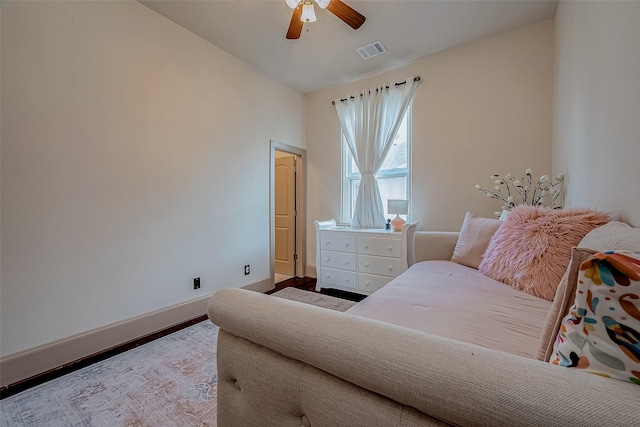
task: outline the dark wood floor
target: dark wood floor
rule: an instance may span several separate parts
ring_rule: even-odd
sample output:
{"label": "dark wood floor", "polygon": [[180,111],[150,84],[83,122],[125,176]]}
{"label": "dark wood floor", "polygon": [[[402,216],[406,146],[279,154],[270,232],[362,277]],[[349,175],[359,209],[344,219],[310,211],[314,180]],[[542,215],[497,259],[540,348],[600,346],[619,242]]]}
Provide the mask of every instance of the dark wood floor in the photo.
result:
{"label": "dark wood floor", "polygon": [[[294,287],[309,291],[315,291],[316,279],[309,277],[293,277],[293,278],[277,283],[274,289],[266,293],[271,294],[287,287]],[[367,296],[340,290],[328,288],[322,288],[319,292],[323,294],[348,300],[358,302],[362,300]]]}
{"label": "dark wood floor", "polygon": [[274,289],[265,293],[271,294],[287,287],[297,287],[295,288],[311,291],[315,291],[316,282],[316,278],[306,277],[294,277],[283,281],[276,284]]}

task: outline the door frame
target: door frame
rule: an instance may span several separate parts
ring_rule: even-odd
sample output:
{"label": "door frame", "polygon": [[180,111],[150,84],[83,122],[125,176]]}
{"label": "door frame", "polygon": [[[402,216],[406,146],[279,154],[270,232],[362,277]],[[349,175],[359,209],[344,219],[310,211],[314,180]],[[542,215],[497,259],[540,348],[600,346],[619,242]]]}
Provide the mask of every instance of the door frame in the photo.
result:
{"label": "door frame", "polygon": [[275,150],[288,153],[297,157],[296,182],[296,212],[295,225],[296,229],[295,238],[295,245],[297,257],[295,264],[295,273],[297,277],[305,277],[306,253],[306,182],[305,178],[306,170],[306,150],[271,140],[270,143],[270,171],[269,214],[270,218],[269,222],[270,226],[270,277],[273,284],[275,279]]}

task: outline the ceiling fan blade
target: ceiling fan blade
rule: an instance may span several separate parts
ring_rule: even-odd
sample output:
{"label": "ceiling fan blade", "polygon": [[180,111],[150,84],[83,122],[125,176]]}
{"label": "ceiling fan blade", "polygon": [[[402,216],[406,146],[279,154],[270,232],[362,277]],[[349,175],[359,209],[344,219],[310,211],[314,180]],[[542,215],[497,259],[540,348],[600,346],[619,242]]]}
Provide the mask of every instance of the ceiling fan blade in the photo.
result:
{"label": "ceiling fan blade", "polygon": [[297,39],[300,37],[303,26],[303,22],[301,20],[302,11],[302,7],[300,5],[294,9],[292,15],[291,21],[287,32],[286,39]]}
{"label": "ceiling fan blade", "polygon": [[340,0],[331,0],[326,8],[328,10],[343,21],[354,29],[358,29],[365,22],[366,18],[361,14]]}

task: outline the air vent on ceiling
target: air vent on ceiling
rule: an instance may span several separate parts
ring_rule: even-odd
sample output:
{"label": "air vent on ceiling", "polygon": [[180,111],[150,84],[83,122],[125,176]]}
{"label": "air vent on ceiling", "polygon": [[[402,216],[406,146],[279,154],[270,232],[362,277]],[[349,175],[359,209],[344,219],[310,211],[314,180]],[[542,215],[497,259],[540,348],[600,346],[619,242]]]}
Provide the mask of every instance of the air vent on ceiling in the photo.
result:
{"label": "air vent on ceiling", "polygon": [[388,52],[382,44],[380,39],[369,44],[360,47],[356,49],[357,53],[365,60],[379,55]]}

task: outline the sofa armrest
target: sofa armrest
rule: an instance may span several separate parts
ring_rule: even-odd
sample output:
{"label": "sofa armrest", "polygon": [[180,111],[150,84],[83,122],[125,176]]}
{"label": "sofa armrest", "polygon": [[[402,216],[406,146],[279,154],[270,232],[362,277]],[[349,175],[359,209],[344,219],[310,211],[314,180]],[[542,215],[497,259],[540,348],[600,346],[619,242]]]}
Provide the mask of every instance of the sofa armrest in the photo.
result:
{"label": "sofa armrest", "polygon": [[422,231],[417,231],[414,236],[414,263],[429,260],[450,260],[458,239],[459,232]]}
{"label": "sofa armrest", "polygon": [[[556,366],[550,364],[369,319],[239,289],[223,289],[214,294],[209,303],[208,312],[210,319],[224,331],[281,355],[303,363],[366,390],[422,412],[436,419],[455,425],[535,425],[556,426],[579,425],[640,425],[640,386]],[[256,355],[252,360],[252,365],[261,364]],[[273,396],[265,396],[267,406]],[[234,371],[241,372],[241,368],[234,366]]]}

